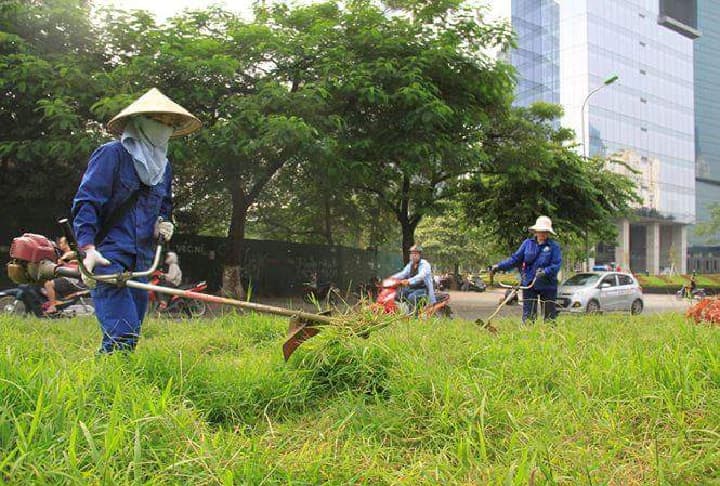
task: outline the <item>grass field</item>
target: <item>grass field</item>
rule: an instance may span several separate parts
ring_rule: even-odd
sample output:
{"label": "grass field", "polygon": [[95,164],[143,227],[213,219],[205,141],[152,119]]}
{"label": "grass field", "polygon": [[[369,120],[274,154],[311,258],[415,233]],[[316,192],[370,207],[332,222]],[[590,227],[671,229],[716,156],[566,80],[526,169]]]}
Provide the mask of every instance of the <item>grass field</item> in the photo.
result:
{"label": "grass field", "polygon": [[46,321],[0,317],[0,471],[4,482],[18,484],[321,484],[489,484],[679,484],[720,482],[720,329],[687,324],[681,316],[562,317],[555,326],[520,327],[515,321],[497,321],[502,332],[494,338],[465,321],[401,322],[373,334],[368,341],[325,332],[304,345],[286,366],[280,353],[287,321],[263,316],[234,317],[189,322],[150,321],[135,355],[94,356],[100,336],[94,320]]}

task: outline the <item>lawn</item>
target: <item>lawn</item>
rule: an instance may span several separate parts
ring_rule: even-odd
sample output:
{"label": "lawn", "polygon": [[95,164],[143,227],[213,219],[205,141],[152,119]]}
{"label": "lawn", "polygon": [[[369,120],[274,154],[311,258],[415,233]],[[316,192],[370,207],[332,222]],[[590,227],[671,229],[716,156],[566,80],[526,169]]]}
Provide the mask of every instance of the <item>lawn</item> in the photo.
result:
{"label": "lawn", "polygon": [[253,315],[184,322],[149,321],[135,355],[94,356],[100,337],[93,319],[54,321],[0,317],[0,471],[8,484],[321,484],[578,484],[678,484],[720,482],[720,329],[687,324],[679,315],[563,317],[554,325],[523,327],[513,320],[497,321],[500,333],[493,337],[466,321],[403,321],[376,332],[366,340],[325,331],[307,343],[285,364],[280,353],[287,322],[283,319]]}

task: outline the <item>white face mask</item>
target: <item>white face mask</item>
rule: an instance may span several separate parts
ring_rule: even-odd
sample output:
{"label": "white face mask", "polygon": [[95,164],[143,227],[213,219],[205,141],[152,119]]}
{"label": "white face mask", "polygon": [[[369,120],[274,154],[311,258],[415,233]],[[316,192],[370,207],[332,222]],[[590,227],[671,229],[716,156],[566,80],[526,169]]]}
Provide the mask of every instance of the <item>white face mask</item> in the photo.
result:
{"label": "white face mask", "polygon": [[149,186],[153,186],[159,183],[162,179],[168,162],[167,157],[168,141],[174,130],[173,128],[151,119],[144,117],[134,117],[128,123],[121,137],[121,143],[132,156],[136,172],[143,183]]}

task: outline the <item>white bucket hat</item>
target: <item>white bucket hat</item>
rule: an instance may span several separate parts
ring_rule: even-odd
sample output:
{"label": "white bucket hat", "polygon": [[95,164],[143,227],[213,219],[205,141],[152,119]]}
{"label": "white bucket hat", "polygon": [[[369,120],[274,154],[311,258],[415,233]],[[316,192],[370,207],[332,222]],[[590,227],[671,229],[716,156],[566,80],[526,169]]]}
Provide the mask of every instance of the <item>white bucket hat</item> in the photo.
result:
{"label": "white bucket hat", "polygon": [[107,129],[112,133],[118,135],[122,133],[129,118],[133,116],[142,115],[169,115],[169,120],[174,129],[174,131],[171,137],[176,137],[189,134],[197,130],[201,127],[201,122],[184,108],[174,102],[162,93],[157,88],[153,88],[123,110],[108,122]]}
{"label": "white bucket hat", "polygon": [[536,222],[533,226],[529,227],[529,230],[537,232],[548,232],[554,235],[556,234],[552,227],[552,223],[551,219],[547,216],[542,215],[537,218]]}

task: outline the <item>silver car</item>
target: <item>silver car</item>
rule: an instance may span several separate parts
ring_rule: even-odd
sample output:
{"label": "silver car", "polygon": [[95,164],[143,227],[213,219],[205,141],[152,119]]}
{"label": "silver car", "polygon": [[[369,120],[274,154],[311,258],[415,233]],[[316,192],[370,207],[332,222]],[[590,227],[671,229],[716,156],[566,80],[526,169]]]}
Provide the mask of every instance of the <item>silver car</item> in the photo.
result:
{"label": "silver car", "polygon": [[628,311],[634,315],[640,314],[644,308],[642,289],[637,281],[631,274],[615,272],[588,272],[577,274],[564,281],[558,289],[558,310],[565,312],[590,313],[609,311]]}

